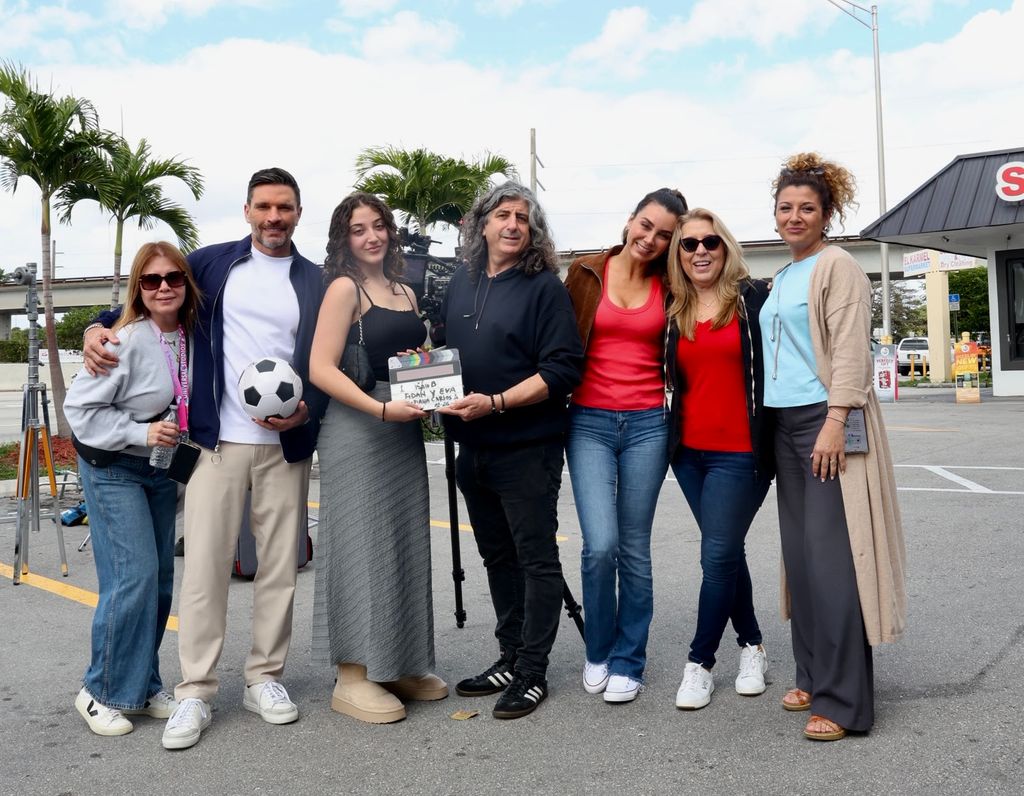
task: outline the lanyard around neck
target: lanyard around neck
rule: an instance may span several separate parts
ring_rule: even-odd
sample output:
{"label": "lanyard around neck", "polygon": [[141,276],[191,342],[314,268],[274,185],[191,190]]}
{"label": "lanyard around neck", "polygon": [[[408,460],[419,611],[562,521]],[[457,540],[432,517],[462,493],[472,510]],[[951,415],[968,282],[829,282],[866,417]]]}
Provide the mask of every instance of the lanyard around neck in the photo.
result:
{"label": "lanyard around neck", "polygon": [[189,399],[187,353],[186,335],[180,323],[177,328],[178,340],[178,361],[176,366],[170,345],[156,324],[150,319],[151,327],[156,335],[168,366],[172,381],[177,408],[179,430],[185,433],[188,429],[188,407]]}

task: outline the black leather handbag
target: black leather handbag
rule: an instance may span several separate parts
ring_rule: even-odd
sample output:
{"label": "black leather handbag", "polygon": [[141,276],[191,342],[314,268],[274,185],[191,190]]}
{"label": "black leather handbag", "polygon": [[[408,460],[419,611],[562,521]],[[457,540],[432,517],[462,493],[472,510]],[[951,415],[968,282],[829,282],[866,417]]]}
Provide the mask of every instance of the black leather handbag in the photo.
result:
{"label": "black leather handbag", "polygon": [[376,387],[376,378],[372,370],[367,350],[364,344],[361,311],[357,323],[359,330],[359,339],[357,343],[347,343],[344,349],[340,364],[340,370],[364,392],[371,392]]}

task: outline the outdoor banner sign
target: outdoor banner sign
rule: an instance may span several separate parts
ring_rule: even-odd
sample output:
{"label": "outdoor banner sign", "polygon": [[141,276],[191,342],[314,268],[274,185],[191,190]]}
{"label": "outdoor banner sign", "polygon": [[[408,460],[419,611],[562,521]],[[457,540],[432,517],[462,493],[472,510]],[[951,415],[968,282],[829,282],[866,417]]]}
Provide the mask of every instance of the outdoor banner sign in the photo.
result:
{"label": "outdoor banner sign", "polygon": [[954,369],[956,403],[980,403],[979,362],[979,349],[977,343],[970,341],[964,341],[956,344],[955,350]]}
{"label": "outdoor banner sign", "polygon": [[874,387],[877,398],[881,402],[895,402],[898,397],[898,389],[896,347],[892,344],[883,344],[878,349],[874,359]]}
{"label": "outdoor banner sign", "polygon": [[453,348],[440,348],[406,355],[390,357],[388,361],[390,386],[392,400],[405,400],[415,404],[428,411],[445,406],[463,397],[464,391],[461,375],[461,363],[458,350]]}
{"label": "outdoor banner sign", "polygon": [[931,271],[952,271],[968,269],[985,266],[985,261],[974,257],[935,251],[930,249],[925,249],[904,254],[902,260],[904,277],[916,276]]}

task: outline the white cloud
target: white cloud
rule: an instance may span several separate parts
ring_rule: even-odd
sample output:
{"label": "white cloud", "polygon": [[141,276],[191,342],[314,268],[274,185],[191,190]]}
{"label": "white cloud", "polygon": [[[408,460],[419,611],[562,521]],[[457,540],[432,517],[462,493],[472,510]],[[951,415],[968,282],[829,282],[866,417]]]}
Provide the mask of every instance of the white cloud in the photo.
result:
{"label": "white cloud", "polygon": [[888,0],[879,11],[880,18],[879,25],[881,31],[892,9],[892,18],[901,23],[909,25],[923,24],[932,19],[942,6],[952,5],[957,6],[965,5],[966,0]]}
{"label": "white cloud", "polygon": [[34,50],[38,48],[49,48],[46,58],[62,59],[70,47],[69,41],[58,44],[56,40],[81,33],[98,24],[96,19],[89,14],[73,11],[61,5],[48,5],[32,8],[22,3],[13,8],[0,4],[0,51]]}
{"label": "white cloud", "polygon": [[526,0],[478,0],[474,6],[477,13],[488,16],[495,16],[503,18],[507,18],[517,12],[526,4]]}
{"label": "white cloud", "polygon": [[634,6],[610,11],[597,38],[571,50],[567,59],[570,64],[605,64],[607,71],[613,71],[625,77],[635,77],[643,72],[643,63],[652,51],[652,44],[649,29],[650,15],[645,8]]}
{"label": "white cloud", "polygon": [[106,0],[108,16],[118,24],[130,28],[148,30],[162,26],[171,15],[179,13],[192,17],[202,16],[212,9],[218,6],[263,7],[269,0]]}
{"label": "white cloud", "polygon": [[770,46],[780,40],[798,37],[808,28],[822,28],[840,12],[823,0],[781,0],[769,3],[758,0],[733,0],[725,4],[718,0],[698,0],[685,20],[677,15],[663,21],[653,18],[645,7],[631,6],[610,11],[599,35],[593,40],[574,48],[568,56],[567,63],[629,78],[637,78],[645,72],[648,60],[660,53],[673,53],[719,40],[749,41],[762,48]]}
{"label": "white cloud", "polygon": [[388,12],[397,4],[397,0],[339,0],[338,4],[340,12],[346,17],[357,18],[364,18],[383,14]]}
{"label": "white cloud", "polygon": [[763,47],[782,39],[799,37],[807,27],[819,25],[840,12],[824,0],[778,0],[774,2],[759,0],[734,0],[724,3],[717,0],[700,0],[694,7],[685,23],[675,29],[680,44],[696,44],[718,39],[750,40]]}
{"label": "white cloud", "polygon": [[[730,80],[729,92],[692,92],[698,80],[706,87],[706,69],[661,91],[567,87],[564,64],[543,64],[527,70],[490,68],[437,57],[437,40],[455,32],[431,30],[429,44],[406,34],[409,27],[424,28],[424,19],[396,16],[391,20],[391,39],[384,35],[359,57],[255,40],[229,40],[187,52],[169,64],[112,63],[96,66],[37,64],[32,71],[65,91],[94,100],[104,125],[119,128],[123,108],[125,136],[149,138],[156,156],[187,156],[206,176],[207,193],[198,205],[170,182],[167,189],[196,214],[204,243],[241,238],[247,231],[241,215],[246,180],[255,169],[276,163],[292,171],[302,184],[304,213],[295,239],[300,250],[313,259],[322,259],[331,211],[352,186],[354,157],[367,146],[425,147],[450,155],[473,157],[489,150],[510,158],[524,177],[529,173],[529,127],[536,127],[545,191],[540,194],[561,248],[590,248],[615,242],[625,218],[641,195],[664,184],[681,188],[691,203],[717,210],[740,239],[773,237],[768,184],[785,156],[800,149],[814,148],[847,164],[860,180],[861,209],[846,225],[854,233],[877,217],[872,60],[869,46],[837,51],[820,60],[803,59],[795,47],[791,60],[758,70],[755,50],[742,70],[715,67]],[[1011,10],[980,13],[953,38],[885,55],[882,64],[889,202],[892,206],[958,154],[1019,145],[1024,121],[1014,49],[992,46],[1012,30],[1024,30],[1024,0],[1015,0]],[[110,273],[113,231],[101,214],[83,207],[71,227],[54,229],[67,276]],[[0,193],[0,236],[4,269],[39,259],[38,191],[26,182],[13,197]],[[169,237],[164,227],[148,232],[128,231],[126,254],[145,240]],[[288,64],[252,79],[251,63]],[[401,102],[394,87],[409,87],[421,106]],[[188,113],[174,113],[167,103],[188,97]],[[436,236],[451,250],[455,234],[437,229]],[[648,16],[642,31],[660,30]]]}
{"label": "white cloud", "polygon": [[453,24],[444,20],[433,22],[426,21],[413,11],[401,11],[386,23],[368,29],[363,37],[362,48],[363,54],[370,59],[385,59],[411,56],[427,60],[433,60],[451,49],[459,35],[458,28]]}

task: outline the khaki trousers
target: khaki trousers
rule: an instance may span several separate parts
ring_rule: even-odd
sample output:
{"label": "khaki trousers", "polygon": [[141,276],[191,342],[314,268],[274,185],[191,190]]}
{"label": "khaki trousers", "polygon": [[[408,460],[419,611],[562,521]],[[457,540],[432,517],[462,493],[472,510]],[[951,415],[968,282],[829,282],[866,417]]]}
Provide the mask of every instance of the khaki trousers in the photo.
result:
{"label": "khaki trousers", "polygon": [[287,464],[279,446],[221,442],[216,452],[204,448],[186,490],[184,527],[185,543],[185,564],[179,600],[179,656],[183,680],[175,689],[175,699],[199,698],[209,703],[218,691],[217,666],[225,640],[228,591],[247,490],[252,492],[251,522],[259,564],[253,585],[252,646],[244,668],[245,685],[281,678],[291,638],[293,603],[297,569],[297,534],[305,514],[311,460]]}

